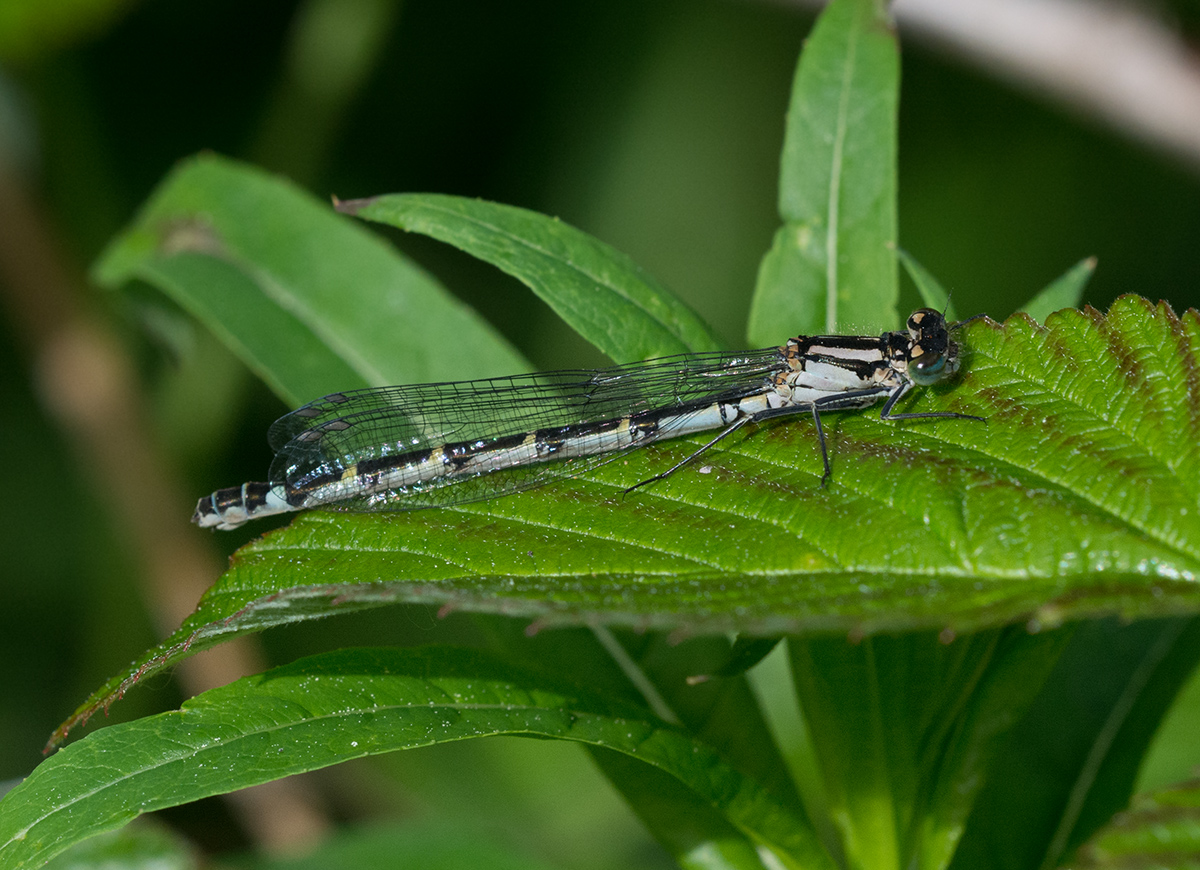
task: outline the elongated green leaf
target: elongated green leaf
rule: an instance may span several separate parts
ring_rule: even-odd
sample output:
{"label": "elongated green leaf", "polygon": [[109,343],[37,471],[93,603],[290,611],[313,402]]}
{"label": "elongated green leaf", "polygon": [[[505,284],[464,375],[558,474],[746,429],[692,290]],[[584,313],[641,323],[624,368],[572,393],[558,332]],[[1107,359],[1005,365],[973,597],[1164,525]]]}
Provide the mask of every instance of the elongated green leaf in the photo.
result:
{"label": "elongated green leaf", "polygon": [[1075,307],[1079,305],[1087,284],[1095,270],[1097,263],[1096,257],[1090,257],[1081,261],[1038,293],[1020,309],[1038,322],[1043,322],[1050,314],[1061,309]]}
{"label": "elongated green leaf", "polygon": [[[1077,306],[1082,298],[1083,292],[1096,266],[1096,258],[1088,258],[1081,261],[1046,287],[1019,310],[1041,323],[1051,314],[1056,311]],[[954,321],[956,317],[949,295],[936,278],[908,253],[902,249],[897,249],[897,255],[916,286],[926,306],[944,312],[949,320]]]}
{"label": "elongated green leaf", "polygon": [[340,211],[429,236],[451,244],[499,268],[526,284],[572,327],[615,361],[628,362],[676,353],[719,349],[716,339],[700,318],[627,256],[565,223],[532,211],[490,202],[438,194],[396,194],[340,203]]}
{"label": "elongated green leaf", "polygon": [[486,322],[451,297],[432,278],[373,235],[285,181],[248,166],[209,154],[184,162],[164,180],[131,227],[111,245],[93,270],[99,284],[115,287],[136,278],[156,285],[213,331],[287,402],[297,404],[329,392],[364,386],[454,379],[462,365],[449,349],[470,346],[473,366],[485,373],[506,374],[528,367]]}
{"label": "elongated green leaf", "polygon": [[[959,692],[924,711],[944,718],[935,732],[942,742],[931,741],[922,746],[921,767],[921,799],[910,841],[910,849],[919,862],[913,866],[939,870],[948,866],[960,843],[969,814],[989,775],[1000,778],[1007,774],[996,760],[1010,737],[1014,725],[1028,709],[1075,632],[1075,624],[1027,635],[1011,628],[999,634],[994,648],[973,660],[982,665],[966,680],[959,679]],[[915,732],[930,735],[929,721],[920,721]],[[980,644],[972,637],[963,639],[977,648]],[[960,660],[971,660],[970,652]],[[918,670],[909,671],[920,679]]]}
{"label": "elongated green leaf", "polygon": [[695,445],[676,442],[630,454],[590,476],[487,503],[431,511],[357,515],[311,513],[245,547],[181,629],[88,699],[67,728],[147,674],[227,637],[280,624],[404,600],[521,616],[546,624],[586,623],[771,634],[816,629],[862,633],[923,628],[963,630],[1030,619],[1041,625],[1107,612],[1136,617],[1200,609],[1200,378],[1200,317],[1126,296],[1109,311],[1059,312],[1043,328],[1020,315],[1002,325],[977,320],[963,330],[968,369],[958,384],[923,391],[906,411],[957,411],[985,416],[988,421],[939,420],[897,425],[868,414],[826,416],[834,476],[825,489],[811,422],[801,418],[760,427],[741,441],[730,440],[669,478],[627,494],[625,490],[686,456]]}
{"label": "elongated green leaf", "polygon": [[647,827],[685,870],[766,870],[753,842],[699,796],[665,773],[625,755],[593,748],[592,754],[602,772],[618,786],[631,807]]}
{"label": "elongated green leaf", "polygon": [[1200,619],[1143,620],[1128,626],[1109,620],[1081,623],[1025,719],[1012,732],[968,822],[952,867],[974,870],[1013,867],[1054,868],[1128,802],[1145,749],[1169,704],[1200,658]]}
{"label": "elongated green leaf", "polygon": [[899,53],[882,0],[834,0],[824,10],[804,48],[794,80],[781,165],[779,213],[784,222],[761,266],[747,333],[753,345],[776,343],[781,330],[794,334],[828,334],[851,330],[868,333],[894,328],[898,288],[895,258],[891,249],[896,239],[896,154]]}
{"label": "elongated green leaf", "polygon": [[726,677],[738,675],[747,671],[765,659],[776,647],[781,639],[780,637],[765,638],[751,637],[740,635],[731,649],[728,657],[719,668],[713,670],[714,675]]}
{"label": "elongated green leaf", "polygon": [[[659,632],[608,631],[604,629],[540,632],[531,640],[512,619],[477,619],[487,629],[490,642],[511,661],[537,663],[553,661],[563,673],[587,673],[590,685],[613,687],[610,691],[632,693],[629,697],[653,698],[648,702],[664,719],[679,723],[699,739],[722,750],[731,764],[777,795],[800,807],[801,802],[744,674],[740,670],[732,678],[695,680],[729,661],[730,643],[722,636],[704,636],[681,641]],[[666,781],[670,777],[606,751],[594,750],[592,756],[655,837],[685,866],[693,867],[761,867],[751,842],[692,792]]]}
{"label": "elongated green leaf", "polygon": [[897,248],[896,254],[915,285],[925,306],[944,313],[947,319],[952,322],[957,319],[949,294],[929,271],[905,250]]}
{"label": "elongated green leaf", "polygon": [[1138,796],[1126,812],[1122,813],[1081,848],[1070,866],[1079,870],[1118,870],[1135,867],[1174,868],[1181,870],[1194,870],[1200,863],[1200,781],[1191,781]]}
{"label": "elongated green leaf", "polygon": [[[641,672],[632,680],[641,685],[649,685],[661,705],[692,734],[712,746],[720,747],[730,762],[765,787],[798,807],[802,804],[745,675],[694,681],[697,674],[709,674],[728,659],[730,643],[724,636],[697,637],[681,642],[662,633],[612,632],[622,645],[611,657]],[[607,754],[596,756],[601,767],[655,836],[687,867],[761,867],[750,842],[730,829],[729,823],[696,803],[696,797],[662,782],[662,777]]]}
{"label": "elongated green leaf", "polygon": [[[574,629],[539,632],[531,638],[514,619],[476,617],[475,623],[486,631],[491,648],[501,651],[507,660],[541,666],[552,661],[561,673],[587,673],[590,686],[604,687],[608,694],[642,700],[666,720],[679,723],[702,741],[721,749],[730,763],[768,789],[799,807],[801,802],[744,674],[739,671],[733,678],[696,681],[694,677],[712,673],[729,659],[730,643],[722,636],[697,637],[682,641],[664,633]],[[653,834],[683,865],[699,867],[739,866],[752,853],[755,868],[759,859],[745,836],[732,829],[729,822],[684,788],[666,783],[667,775],[648,772],[646,766],[598,749],[592,753],[598,765]]]}
{"label": "elongated green leaf", "polygon": [[[1123,633],[1133,639],[1131,660],[1134,664],[1120,694],[1111,697],[1107,714],[1101,722],[1079,772],[1047,853],[1047,861],[1059,861],[1127,805],[1148,747],[1169,707],[1200,661],[1200,619],[1193,617],[1150,621],[1137,624],[1142,633],[1122,625]],[[1116,675],[1110,672],[1104,676],[1110,680]]]}
{"label": "elongated green leaf", "polygon": [[798,696],[819,754],[832,818],[839,827],[851,868],[944,868],[953,855],[975,797],[1004,738],[1037,693],[1070,632],[1065,630],[1034,635],[1016,627],[988,630],[954,640],[932,633],[912,633],[894,637],[868,638],[856,644],[841,638],[789,639]]}
{"label": "elongated green leaf", "polygon": [[317,656],[204,693],[185,704],[181,710],[101,730],[47,760],[0,802],[0,866],[8,870],[35,866],[80,839],[121,826],[139,814],[363,756],[486,735],[517,734],[572,740],[630,755],[671,775],[724,815],[744,835],[777,853],[788,867],[818,867],[827,861],[801,814],[725,763],[714,750],[655,719],[645,708],[609,701],[587,688],[519,670],[484,654],[449,648],[419,650],[353,649]]}
{"label": "elongated green leaf", "polygon": [[689,731],[712,745],[722,747],[732,762],[776,793],[800,802],[785,765],[744,673],[722,678],[711,676],[718,666],[729,661],[730,645],[725,636],[709,635],[681,641],[664,633],[625,632],[613,632],[621,638],[628,655],[645,674],[671,712]]}

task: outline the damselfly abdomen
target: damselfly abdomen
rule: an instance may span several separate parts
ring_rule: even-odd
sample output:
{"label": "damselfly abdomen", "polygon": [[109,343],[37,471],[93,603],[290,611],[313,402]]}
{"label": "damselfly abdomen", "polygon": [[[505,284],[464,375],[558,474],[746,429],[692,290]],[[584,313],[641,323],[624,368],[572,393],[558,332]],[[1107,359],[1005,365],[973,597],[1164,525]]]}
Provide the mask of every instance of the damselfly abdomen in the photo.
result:
{"label": "damselfly abdomen", "polygon": [[821,420],[822,412],[865,408],[885,398],[881,419],[982,418],[952,412],[892,413],[896,404],[912,387],[931,385],[952,377],[959,368],[959,351],[949,332],[957,327],[933,309],[919,309],[909,317],[906,330],[871,336],[800,336],[779,347],[740,353],[685,354],[599,370],[572,370],[480,380],[359,390],[328,395],[278,419],[267,435],[276,454],[266,482],[219,490],[200,500],[192,520],[205,528],[232,529],[253,518],[318,507],[358,510],[394,510],[444,506],[501,496],[612,460],[614,452],[705,431],[718,433],[684,460],[643,483],[663,478],[747,424],[788,415],[812,413],[824,464],[823,485],[832,473]]}

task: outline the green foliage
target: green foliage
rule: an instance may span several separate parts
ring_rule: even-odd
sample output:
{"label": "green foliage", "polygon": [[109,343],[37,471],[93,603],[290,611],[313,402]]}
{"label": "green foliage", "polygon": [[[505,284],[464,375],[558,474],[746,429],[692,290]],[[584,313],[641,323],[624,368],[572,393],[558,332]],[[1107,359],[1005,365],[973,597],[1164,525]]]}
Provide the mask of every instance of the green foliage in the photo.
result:
{"label": "green foliage", "polygon": [[872,2],[831,3],[814,28],[796,69],[780,171],[779,212],[784,222],[761,266],[747,334],[756,345],[777,341],[781,322],[798,334],[830,334],[852,328],[865,332],[893,329],[898,315],[896,263],[891,249],[896,243],[896,116],[899,93],[899,52],[884,3]]}
{"label": "green foliage", "polygon": [[[375,237],[331,213],[328,207],[283,180],[253,168],[208,154],[183,162],[161,185],[130,228],[112,243],[94,269],[94,279],[102,286],[117,287],[135,278],[154,284],[209,328],[285,401],[295,404],[335,390],[403,382],[451,380],[458,370],[444,350],[457,344],[469,345],[479,365],[500,370],[519,368],[523,360],[479,316],[451,297],[434,278]],[[412,334],[404,343],[395,338],[399,322]]]}
{"label": "green foliage", "polygon": [[1085,288],[1097,265],[1095,257],[1090,257],[1081,261],[1057,279],[1048,285],[1021,309],[1038,322],[1044,322],[1049,315],[1061,309],[1075,307],[1080,304]]}
{"label": "green foliage", "polygon": [[[246,546],[177,632],[100,690],[76,715],[86,717],[146,675],[235,634],[397,602],[439,601],[461,610],[516,614],[547,624],[602,623],[632,627],[773,634],[820,630],[856,633],[946,628],[958,632],[1031,619],[1042,626],[1109,612],[1130,618],[1189,611],[1200,601],[1193,579],[1200,569],[1200,464],[1199,415],[1183,370],[1200,366],[1200,322],[1128,297],[1106,316],[1063,311],[1042,328],[1019,315],[1004,326],[975,323],[965,333],[971,348],[970,371],[956,386],[914,404],[922,410],[952,410],[987,417],[986,424],[957,420],[903,428],[865,416],[847,418],[830,437],[836,470],[829,488],[819,487],[821,465],[808,422],[779,424],[706,458],[711,474],[688,470],[627,496],[624,491],[694,449],[687,444],[645,450],[588,477],[492,502],[426,512],[349,515],[312,513]],[[1131,361],[1136,361],[1137,390],[1127,388]],[[1079,359],[1091,360],[1087,378],[1078,376]],[[887,533],[863,536],[861,528],[887,529]]]}
{"label": "green foliage", "polygon": [[1200,621],[1192,617],[1143,621],[1125,625],[1109,620],[1080,623],[1027,715],[1017,723],[993,763],[1004,776],[992,776],[981,791],[951,867],[964,869],[982,866],[1053,868],[1129,802],[1138,768],[1162,715],[1200,659]]}
{"label": "green foliage", "polygon": [[[868,413],[827,420],[834,477],[825,489],[811,422],[790,419],[731,440],[671,478],[625,494],[697,447],[685,441],[633,453],[585,478],[483,504],[400,514],[309,513],[247,545],[178,630],[100,688],[55,735],[55,741],[151,674],[236,635],[408,601],[477,613],[494,649],[353,647],[315,656],[200,694],[175,711],[100,730],[54,754],[0,801],[0,868],[32,867],[91,835],[116,829],[140,814],[360,757],[504,733],[582,743],[656,838],[687,868],[1057,866],[1125,804],[1154,726],[1200,655],[1200,385],[1200,316],[1127,295],[1107,311],[1056,309],[1076,302],[1094,264],[1085,260],[1037,296],[1025,315],[963,327],[964,371],[954,383],[918,392],[904,410],[964,412],[987,419],[887,423]],[[463,347],[475,369],[496,374],[522,365],[503,339],[397,252],[280,180],[224,158],[196,157],[175,171],[95,268],[98,281],[113,288],[135,277],[156,285],[212,330],[287,402],[358,385],[460,378]],[[899,297],[895,258],[897,45],[874,0],[833,0],[813,33],[796,72],[779,186],[782,225],[761,267],[749,330],[761,344],[850,323],[894,329]],[[341,203],[343,211],[444,241],[520,279],[608,355],[621,360],[716,345],[702,321],[616,249],[552,219],[504,205],[447,196],[404,194]],[[782,634],[821,780],[820,789],[797,788],[744,673]],[[928,305],[945,305],[946,294],[933,274],[900,255]],[[514,632],[512,616],[558,630],[536,642]],[[1088,845],[1087,860],[1114,853],[1104,833]]]}
{"label": "green foliage", "polygon": [[1126,812],[1122,813],[1087,843],[1074,865],[1081,870],[1101,870],[1126,867],[1133,865],[1173,868],[1195,868],[1200,850],[1200,828],[1196,821],[1200,808],[1200,786],[1194,779],[1186,783],[1138,796]]}
{"label": "green foliage", "polygon": [[348,649],[308,659],[204,693],[173,712],[106,729],[56,754],[9,794],[0,826],[0,867],[36,866],[77,838],[112,829],[145,812],[371,754],[495,734],[515,734],[573,740],[627,754],[670,773],[748,838],[790,858],[788,866],[811,866],[822,854],[804,816],[723,761],[711,747],[660,721],[646,709],[605,699],[585,686],[564,682],[562,678],[527,672],[493,656],[456,649],[432,648],[423,650]]}
{"label": "green foliage", "polygon": [[358,870],[362,868],[415,867],[424,870],[461,870],[465,868],[486,868],[490,870],[551,870],[552,866],[535,860],[519,852],[505,849],[447,826],[420,828],[408,825],[391,827],[375,826],[352,829],[333,836],[310,853],[302,856],[275,856],[271,858],[245,859],[223,866],[223,870]]}
{"label": "green foliage", "polygon": [[523,281],[565,321],[615,361],[628,362],[677,353],[717,350],[717,342],[701,319],[644,270],[614,248],[553,218],[509,206],[443,195],[395,194],[340,204],[339,211],[445,241]]}
{"label": "green foliage", "polygon": [[197,855],[182,838],[157,825],[144,823],[126,826],[120,829],[82,841],[54,858],[45,866],[50,870],[152,870],[197,870],[201,866]]}

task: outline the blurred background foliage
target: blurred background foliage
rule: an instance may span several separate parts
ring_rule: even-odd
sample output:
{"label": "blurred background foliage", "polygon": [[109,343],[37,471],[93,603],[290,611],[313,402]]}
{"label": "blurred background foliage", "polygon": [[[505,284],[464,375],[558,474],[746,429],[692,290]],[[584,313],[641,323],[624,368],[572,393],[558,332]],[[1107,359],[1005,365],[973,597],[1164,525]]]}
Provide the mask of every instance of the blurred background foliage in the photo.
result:
{"label": "blurred background foliage", "polygon": [[[232,549],[262,528],[212,538],[185,526],[197,494],[261,475],[269,461],[264,428],[284,407],[220,348],[147,288],[109,296],[89,287],[86,268],[176,161],[206,148],[257,163],[322,196],[349,198],[396,191],[435,191],[487,198],[554,214],[629,253],[703,313],[730,347],[740,346],[757,266],[777,222],[774,197],[784,111],[796,58],[815,11],[802,3],[698,0],[493,3],[486,0],[267,0],[257,3],[0,0],[0,435],[6,492],[0,500],[0,781],[21,777],[36,765],[44,738],[89,692],[178,622]],[[1168,299],[1178,311],[1200,303],[1200,158],[1114,126],[1035,87],[1014,87],[971,58],[909,32],[900,13],[904,49],[900,141],[900,241],[952,291],[958,311],[1002,317],[1083,256],[1099,257],[1087,300],[1101,309],[1122,292]],[[575,867],[668,864],[576,746],[506,739],[447,746],[345,765],[290,785],[294,828],[256,820],[262,800],[209,801],[162,814],[204,849],[225,854],[256,843],[293,845],[333,824],[363,821],[449,824],[539,858]],[[394,241],[498,326],[538,368],[602,362],[514,281],[428,240],[397,236]],[[514,629],[407,607],[271,632],[221,674],[349,643],[481,642],[487,631]],[[127,483],[161,521],[177,525],[187,557],[159,556],[111,490],[122,469],[103,443],[110,437],[156,460]],[[1200,718],[1200,688],[1192,681],[1142,772],[1146,785],[1179,777]],[[112,709],[117,720],[172,706],[215,678],[180,669],[179,679],[151,681]],[[1200,3],[1178,0],[1142,10],[1187,47],[1200,35]],[[190,560],[198,576],[174,585],[170,569]]]}

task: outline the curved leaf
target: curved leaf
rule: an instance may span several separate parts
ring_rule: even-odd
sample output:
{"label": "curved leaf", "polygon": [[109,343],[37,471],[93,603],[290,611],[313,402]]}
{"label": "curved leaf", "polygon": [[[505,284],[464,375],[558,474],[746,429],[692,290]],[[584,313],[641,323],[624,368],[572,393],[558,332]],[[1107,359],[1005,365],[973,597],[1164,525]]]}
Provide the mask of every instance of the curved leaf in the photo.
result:
{"label": "curved leaf", "polygon": [[1106,612],[1132,617],[1197,611],[1200,599],[1200,318],[1126,296],[1105,316],[1093,310],[1059,312],[1043,328],[1020,314],[1003,325],[978,320],[965,329],[969,369],[959,384],[922,392],[913,410],[949,410],[986,416],[987,423],[946,419],[897,426],[869,414],[829,416],[827,429],[835,474],[825,490],[811,422],[801,418],[762,427],[667,479],[625,495],[625,490],[687,455],[695,445],[686,441],[631,453],[590,476],[483,504],[395,514],[341,515],[314,512],[248,545],[175,634],[97,692],[64,727],[85,718],[143,676],[226,637],[279,624],[402,601],[521,616],[546,624],[592,623],[770,635],[816,629],[857,634],[922,628],[962,630],[1026,619],[1045,625]]}
{"label": "curved leaf", "polygon": [[621,793],[644,824],[673,856],[683,870],[766,870],[752,841],[699,796],[662,771],[639,762],[632,757],[593,748],[591,754],[599,768]]}
{"label": "curved leaf", "polygon": [[143,813],[368,755],[488,735],[515,734],[571,740],[623,753],[668,773],[718,811],[744,835],[775,852],[788,867],[832,866],[802,815],[724,762],[714,750],[654,718],[646,709],[606,699],[587,688],[518,669],[486,654],[451,648],[412,650],[359,648],[316,656],[200,694],[176,711],[102,729],[47,760],[0,801],[0,866],[10,869],[35,866],[78,840],[122,825]]}
{"label": "curved leaf", "polygon": [[[715,672],[716,666],[730,661],[730,642],[724,637],[669,638],[663,633],[610,632],[602,628],[593,632],[633,686],[655,698],[654,704],[698,739],[721,749],[727,760],[761,785],[797,807],[802,803],[746,675],[739,673],[731,678],[695,678]],[[658,771],[611,752],[592,750],[594,760],[654,836],[671,852],[682,867],[709,870],[764,867],[751,841],[694,794]],[[597,679],[597,668],[588,666],[589,681]],[[512,644],[505,644],[506,655],[520,651]],[[529,655],[530,640],[523,637],[525,654]]]}
{"label": "curved leaf", "polygon": [[1116,870],[1133,867],[1178,868],[1196,868],[1200,851],[1200,781],[1194,780],[1138,796],[1127,811],[1121,813],[1079,850],[1077,857],[1070,865],[1078,870]]}
{"label": "curved leaf", "polygon": [[539,213],[498,203],[439,194],[394,194],[338,203],[342,212],[429,236],[447,242],[521,280],[543,299],[564,321],[611,358],[619,362],[632,362],[670,354],[720,349],[708,326],[689,308],[626,255],[574,227]]}
{"label": "curved leaf", "polygon": [[[92,272],[97,283],[112,287],[137,278],[156,285],[211,330],[292,406],[336,390],[411,382],[450,380],[460,376],[461,362],[447,350],[470,345],[477,369],[499,375],[525,369],[523,360],[483,319],[452,297],[429,275],[379,239],[284,180],[244,164],[209,154],[184,161],[161,183],[130,228],[110,245]],[[406,342],[395,341],[398,328],[404,328]]]}
{"label": "curved leaf", "polygon": [[1118,623],[1117,619],[1081,622],[1027,716],[1013,729],[995,764],[1002,774],[991,777],[980,793],[951,867],[975,870],[1010,867],[1057,867],[1080,844],[1128,804],[1147,746],[1168,707],[1200,658],[1200,620],[1195,617]]}

